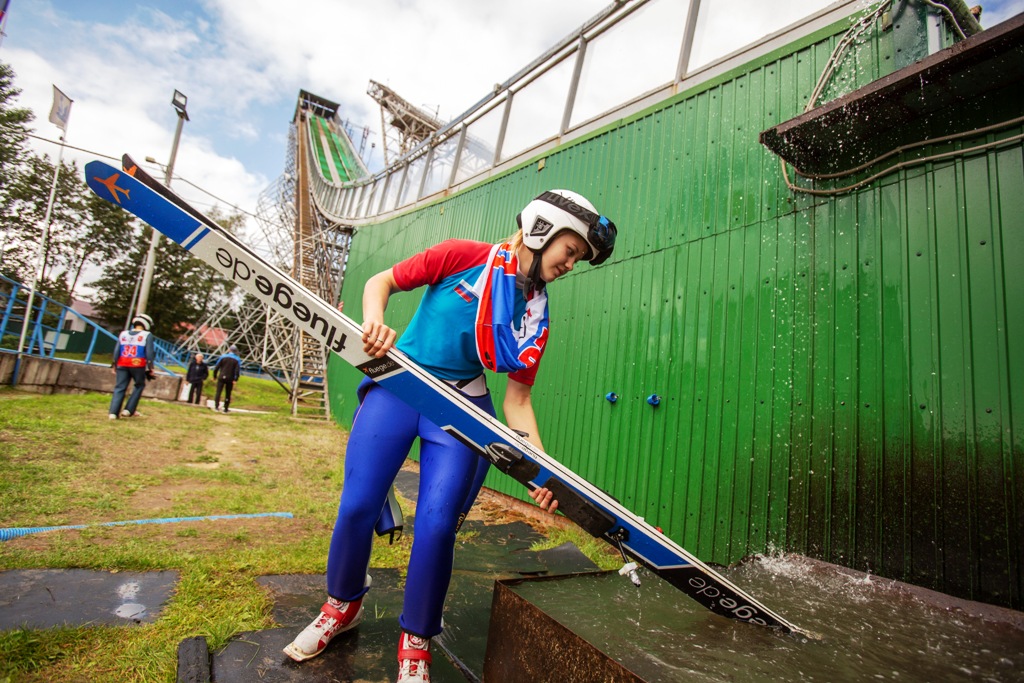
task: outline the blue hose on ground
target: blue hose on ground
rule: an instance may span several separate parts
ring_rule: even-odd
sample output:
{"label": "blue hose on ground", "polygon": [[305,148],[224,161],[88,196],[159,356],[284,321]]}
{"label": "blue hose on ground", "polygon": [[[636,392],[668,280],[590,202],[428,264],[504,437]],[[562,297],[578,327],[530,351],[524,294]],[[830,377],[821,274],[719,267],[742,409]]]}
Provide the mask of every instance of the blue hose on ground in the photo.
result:
{"label": "blue hose on ground", "polygon": [[135,524],[160,524],[199,521],[222,520],[265,517],[274,517],[293,518],[292,513],[284,512],[225,515],[216,515],[193,517],[165,518],[122,521],[88,524],[41,527],[9,528],[0,529],[0,542],[31,534],[57,530],[83,529],[92,526],[119,526]]}

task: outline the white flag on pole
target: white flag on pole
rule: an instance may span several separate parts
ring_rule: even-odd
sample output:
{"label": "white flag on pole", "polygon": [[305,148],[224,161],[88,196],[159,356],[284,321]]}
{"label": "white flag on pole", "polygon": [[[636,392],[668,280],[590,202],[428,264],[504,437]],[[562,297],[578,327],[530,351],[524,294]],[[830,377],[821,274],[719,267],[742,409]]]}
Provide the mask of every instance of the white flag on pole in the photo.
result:
{"label": "white flag on pole", "polygon": [[53,102],[49,116],[49,121],[54,124],[65,132],[70,114],[71,106],[73,101],[62,92],[54,85],[53,88]]}

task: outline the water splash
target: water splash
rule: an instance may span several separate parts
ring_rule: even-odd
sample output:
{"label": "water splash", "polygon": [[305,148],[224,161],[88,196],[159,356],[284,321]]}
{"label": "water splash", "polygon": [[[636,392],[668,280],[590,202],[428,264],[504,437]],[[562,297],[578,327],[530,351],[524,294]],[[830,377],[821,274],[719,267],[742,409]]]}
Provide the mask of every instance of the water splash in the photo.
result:
{"label": "water splash", "polygon": [[516,592],[650,683],[683,681],[687,677],[713,681],[748,680],[858,682],[866,680],[913,681],[1019,681],[1024,670],[1024,614],[958,600],[884,578],[773,550],[724,571],[727,577],[802,628],[820,635],[820,641],[793,637],[721,618],[705,610],[648,572],[640,589],[614,574],[579,577],[565,581],[525,583],[515,587]]}

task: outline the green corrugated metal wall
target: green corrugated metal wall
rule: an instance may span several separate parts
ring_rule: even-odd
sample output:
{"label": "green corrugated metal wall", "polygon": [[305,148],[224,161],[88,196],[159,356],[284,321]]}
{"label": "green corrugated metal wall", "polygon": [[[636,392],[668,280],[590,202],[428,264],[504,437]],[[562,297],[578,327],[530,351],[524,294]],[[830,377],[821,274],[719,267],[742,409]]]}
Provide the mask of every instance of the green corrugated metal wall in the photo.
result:
{"label": "green corrugated metal wall", "polygon": [[[792,195],[781,178],[778,160],[756,142],[760,131],[800,113],[842,29],[837,26],[550,154],[539,171],[536,161],[434,205],[356,233],[345,282],[346,313],[360,319],[361,286],[368,276],[427,246],[451,236],[495,241],[515,230],[514,214],[544,188],[567,187],[580,191],[620,225],[620,242],[612,261],[594,270],[585,265],[552,286],[552,338],[535,391],[535,404],[548,450],[707,561],[727,563],[774,546],[971,598],[1022,608],[1024,492],[1024,160],[1019,146],[895,173],[854,194],[828,199]],[[892,71],[886,36],[867,42],[846,70],[849,90]],[[357,373],[333,362],[330,373],[334,415],[350,420]],[[420,294],[397,295],[387,315],[398,328],[410,319]],[[522,497],[520,486],[492,472],[487,485]],[[490,379],[499,406],[504,380]],[[656,409],[644,400],[652,393],[663,399]],[[612,390],[621,397],[614,405],[603,399]]]}

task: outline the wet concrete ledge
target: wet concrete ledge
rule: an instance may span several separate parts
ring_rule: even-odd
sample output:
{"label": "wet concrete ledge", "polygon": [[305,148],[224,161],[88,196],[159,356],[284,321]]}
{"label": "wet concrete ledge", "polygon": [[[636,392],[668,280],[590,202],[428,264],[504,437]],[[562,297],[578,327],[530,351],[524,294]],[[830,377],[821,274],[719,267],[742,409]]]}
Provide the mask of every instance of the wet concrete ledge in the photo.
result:
{"label": "wet concrete ledge", "polygon": [[[508,581],[499,581],[495,584],[483,674],[483,681],[529,681],[533,683],[563,683],[567,681],[601,681],[605,683],[645,683],[642,678],[511,589]],[[565,577],[554,577],[561,581]]]}

